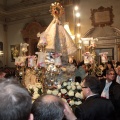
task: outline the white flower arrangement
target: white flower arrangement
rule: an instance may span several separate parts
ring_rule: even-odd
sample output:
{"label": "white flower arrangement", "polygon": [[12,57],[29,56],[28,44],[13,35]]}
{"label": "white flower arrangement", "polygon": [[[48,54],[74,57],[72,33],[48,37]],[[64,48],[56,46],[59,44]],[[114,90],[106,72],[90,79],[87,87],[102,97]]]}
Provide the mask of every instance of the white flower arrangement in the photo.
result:
{"label": "white flower arrangement", "polygon": [[72,107],[75,103],[74,100],[70,100],[69,103]]}
{"label": "white flower arrangement", "polygon": [[[77,82],[68,82],[70,81],[66,82],[67,81],[63,82],[62,84],[57,85],[57,88],[50,90],[52,89],[49,89],[47,90],[47,94],[51,94],[56,95],[60,97],[65,101],[68,102],[71,107],[80,105],[82,102],[83,96],[81,90],[82,92],[80,84]],[[43,94],[43,87],[41,83],[37,83],[34,85],[28,85],[27,88],[30,93],[31,93],[33,100],[37,99],[39,96]]]}
{"label": "white flower arrangement", "polygon": [[61,85],[56,86],[59,88],[57,89],[61,89]]}
{"label": "white flower arrangement", "polygon": [[76,86],[74,85],[71,86],[73,91],[74,90],[76,89]]}
{"label": "white flower arrangement", "polygon": [[58,90],[54,89],[56,90],[54,90],[51,92],[55,95],[58,95],[59,91],[58,93]]}
{"label": "white flower arrangement", "polygon": [[68,102],[71,107],[73,106],[77,106],[81,104],[82,102],[83,96],[81,91],[82,91],[80,84],[81,83],[75,82],[69,82],[66,81],[64,82],[63,83],[58,85],[56,89],[52,90],[47,89],[49,90],[47,90],[47,94],[52,94],[56,95],[60,97],[67,102]]}
{"label": "white flower arrangement", "polygon": [[38,98],[39,96],[43,94],[43,87],[41,83],[37,83],[34,85],[29,84],[27,87],[27,88],[31,95],[33,99],[34,100]]}
{"label": "white flower arrangement", "polygon": [[62,94],[68,93],[67,92],[67,90],[66,89],[62,89],[60,90]]}
{"label": "white flower arrangement", "polygon": [[65,82],[64,81],[63,86],[67,86],[67,82]]}

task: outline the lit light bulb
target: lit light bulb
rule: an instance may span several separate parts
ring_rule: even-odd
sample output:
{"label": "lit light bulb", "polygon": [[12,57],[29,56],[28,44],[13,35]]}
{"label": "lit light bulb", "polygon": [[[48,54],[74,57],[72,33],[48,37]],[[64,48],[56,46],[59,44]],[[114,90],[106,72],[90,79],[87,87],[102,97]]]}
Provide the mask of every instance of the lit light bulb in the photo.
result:
{"label": "lit light bulb", "polygon": [[75,10],[77,11],[79,8],[78,6],[75,6],[74,9]]}
{"label": "lit light bulb", "polygon": [[81,39],[80,41],[79,39],[78,43],[82,43]]}
{"label": "lit light bulb", "polygon": [[81,47],[83,46],[79,46],[79,49],[83,48]]}
{"label": "lit light bulb", "polygon": [[80,38],[80,34],[77,34],[77,37]]}
{"label": "lit light bulb", "polygon": [[77,27],[80,27],[82,25],[79,23],[77,23]]}
{"label": "lit light bulb", "polygon": [[76,17],[80,17],[80,13],[78,11],[76,14]]}

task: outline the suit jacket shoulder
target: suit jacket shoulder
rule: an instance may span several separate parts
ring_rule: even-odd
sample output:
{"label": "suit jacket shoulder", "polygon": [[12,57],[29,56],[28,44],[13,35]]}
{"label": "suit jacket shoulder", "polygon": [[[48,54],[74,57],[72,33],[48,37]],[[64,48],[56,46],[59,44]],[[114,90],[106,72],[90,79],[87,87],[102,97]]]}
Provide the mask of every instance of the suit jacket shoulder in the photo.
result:
{"label": "suit jacket shoulder", "polygon": [[115,120],[114,117],[115,117],[114,114],[114,108],[110,100],[105,99],[100,97],[101,96],[96,95],[91,97],[90,97],[83,103],[78,107],[76,108],[75,113],[76,117],[81,120]]}

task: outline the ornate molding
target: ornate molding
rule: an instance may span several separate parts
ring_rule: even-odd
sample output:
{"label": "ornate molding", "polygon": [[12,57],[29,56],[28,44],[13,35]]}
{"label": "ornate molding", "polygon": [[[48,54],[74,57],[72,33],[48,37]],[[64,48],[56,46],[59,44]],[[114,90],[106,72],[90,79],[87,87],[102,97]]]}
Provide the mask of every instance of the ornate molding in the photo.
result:
{"label": "ornate molding", "polygon": [[95,27],[101,26],[102,27],[107,26],[105,25],[111,26],[113,23],[113,16],[114,18],[112,6],[110,7],[105,8],[102,6],[97,9],[91,9],[91,18],[90,18],[92,21],[92,25]]}
{"label": "ornate molding", "polygon": [[38,32],[42,33],[46,28],[47,27],[42,27],[41,24],[40,24],[37,22],[34,22],[27,24],[23,30],[21,31],[24,41],[28,43],[29,45],[29,47],[28,54],[31,55],[35,54],[36,50],[35,52],[35,49],[39,40],[38,36],[37,38],[37,34]]}
{"label": "ornate molding", "polygon": [[36,35],[37,35],[38,32],[40,32],[40,33],[44,31],[46,27],[42,27],[41,24],[40,24],[37,22],[33,22],[27,25],[26,26],[22,31],[21,31],[24,39],[38,39]]}

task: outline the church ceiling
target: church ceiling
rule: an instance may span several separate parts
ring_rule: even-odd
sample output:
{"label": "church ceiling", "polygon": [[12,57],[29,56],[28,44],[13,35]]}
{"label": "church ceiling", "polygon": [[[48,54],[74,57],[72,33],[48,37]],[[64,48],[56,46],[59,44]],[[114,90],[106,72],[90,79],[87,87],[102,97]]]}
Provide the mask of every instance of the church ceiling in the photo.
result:
{"label": "church ceiling", "polygon": [[52,18],[49,11],[50,9],[51,2],[52,3],[57,2],[57,1],[62,3],[64,7],[65,6],[77,2],[81,0],[0,0],[0,23],[4,24],[8,24],[12,22],[24,19],[31,18],[35,19],[39,17],[42,18],[46,17],[45,18],[47,19],[51,17]]}
{"label": "church ceiling", "polygon": [[5,24],[19,20],[25,19],[28,18],[33,18],[40,17],[49,16],[49,17],[51,16],[49,11],[51,3],[53,3],[57,1],[62,2],[64,6],[65,5],[66,5],[74,3],[76,1],[81,1],[79,0],[0,0],[0,23],[3,22],[1,23]]}
{"label": "church ceiling", "polygon": [[18,5],[30,4],[43,3],[50,1],[56,1],[54,0],[0,0],[0,5],[5,7],[9,7],[14,6],[20,4]]}
{"label": "church ceiling", "polygon": [[7,23],[14,21],[28,18],[33,17],[34,19],[37,15],[37,17],[42,16],[50,15],[49,11],[51,3],[56,1],[54,0],[0,0],[0,22]]}

